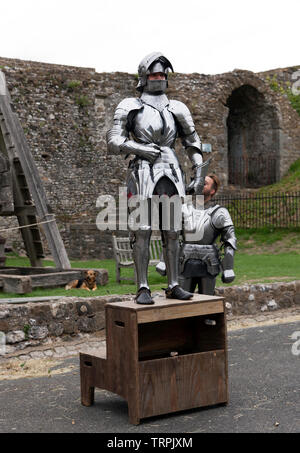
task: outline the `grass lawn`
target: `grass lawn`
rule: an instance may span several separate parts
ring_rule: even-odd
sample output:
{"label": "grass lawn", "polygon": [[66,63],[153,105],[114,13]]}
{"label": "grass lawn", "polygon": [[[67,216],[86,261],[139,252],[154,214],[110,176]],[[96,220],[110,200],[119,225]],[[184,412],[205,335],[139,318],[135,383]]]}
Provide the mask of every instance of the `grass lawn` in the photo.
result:
{"label": "grass lawn", "polygon": [[269,255],[286,253],[284,254],[300,254],[300,228],[294,227],[296,228],[275,228],[245,229],[236,229],[236,234],[238,242],[238,253],[245,253],[253,255],[257,255],[264,254]]}
{"label": "grass lawn", "polygon": [[300,158],[291,165],[286,175],[278,182],[271,185],[262,187],[258,189],[258,193],[269,193],[281,191],[282,192],[295,192],[300,191]]}
{"label": "grass lawn", "polygon": [[[242,247],[240,252],[237,252],[235,258],[235,268],[236,278],[232,285],[263,283],[279,281],[290,281],[300,279],[300,254],[295,252],[272,254],[247,254]],[[116,283],[115,274],[115,264],[114,260],[92,260],[88,261],[72,261],[71,264],[73,268],[106,268],[109,273],[109,282],[107,286],[99,287],[97,291],[91,292],[77,289],[66,291],[62,288],[40,289],[34,289],[30,294],[24,295],[9,294],[0,292],[0,298],[15,297],[59,295],[66,296],[76,296],[85,297],[115,294],[134,294],[136,290],[134,282],[128,282]],[[156,272],[154,267],[149,267],[149,281],[152,292],[167,287],[166,278],[162,277]],[[7,257],[6,266],[28,266],[30,261],[26,258],[20,257]],[[133,276],[133,269],[122,270],[122,275],[129,276]],[[44,260],[44,266],[53,266],[53,262]],[[224,286],[221,281],[220,277],[217,278],[217,286]]]}

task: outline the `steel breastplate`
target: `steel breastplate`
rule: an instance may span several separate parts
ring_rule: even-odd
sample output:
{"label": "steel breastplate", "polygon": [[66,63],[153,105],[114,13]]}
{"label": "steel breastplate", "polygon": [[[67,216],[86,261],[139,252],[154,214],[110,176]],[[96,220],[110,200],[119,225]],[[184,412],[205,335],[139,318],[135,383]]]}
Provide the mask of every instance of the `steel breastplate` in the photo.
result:
{"label": "steel breastplate", "polygon": [[188,239],[192,236],[189,236],[189,232],[194,230],[198,231],[202,230],[203,234],[201,239],[197,238],[195,242],[200,245],[212,245],[218,237],[218,233],[215,229],[212,224],[211,217],[212,208],[202,210],[194,210],[186,211],[188,216],[185,222],[187,228],[184,233],[186,237],[186,243],[193,243],[194,241]]}
{"label": "steel breastplate", "polygon": [[154,143],[160,146],[170,147],[174,147],[177,134],[177,127],[173,115],[165,107],[161,112],[150,105],[144,104],[143,108],[137,113],[135,117],[132,131],[136,140],[143,143]]}

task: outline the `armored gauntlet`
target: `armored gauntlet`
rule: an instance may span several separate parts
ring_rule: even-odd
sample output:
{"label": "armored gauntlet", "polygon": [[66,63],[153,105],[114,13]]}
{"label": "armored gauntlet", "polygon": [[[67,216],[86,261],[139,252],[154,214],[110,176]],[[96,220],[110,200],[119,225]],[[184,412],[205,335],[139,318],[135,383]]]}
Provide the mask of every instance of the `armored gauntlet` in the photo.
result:
{"label": "armored gauntlet", "polygon": [[195,164],[192,168],[195,170],[194,177],[193,181],[188,185],[186,189],[187,193],[191,193],[193,192],[197,195],[201,195],[203,192],[203,190],[205,182],[205,178],[207,174],[209,165],[210,163],[210,159],[208,159],[205,163],[199,164]]}
{"label": "armored gauntlet", "polygon": [[234,255],[236,248],[236,238],[233,224],[229,226],[223,229],[222,234],[222,241],[224,244],[224,257],[222,262],[222,266],[223,270],[221,279],[223,283],[230,283],[235,279],[235,274],[233,269],[234,265]]}
{"label": "armored gauntlet", "polygon": [[128,154],[132,153],[142,158],[142,159],[146,159],[152,163],[152,165],[160,154],[160,149],[158,145],[154,144],[144,144],[136,142],[132,140],[127,140],[129,141],[124,142],[120,147],[121,152]]}

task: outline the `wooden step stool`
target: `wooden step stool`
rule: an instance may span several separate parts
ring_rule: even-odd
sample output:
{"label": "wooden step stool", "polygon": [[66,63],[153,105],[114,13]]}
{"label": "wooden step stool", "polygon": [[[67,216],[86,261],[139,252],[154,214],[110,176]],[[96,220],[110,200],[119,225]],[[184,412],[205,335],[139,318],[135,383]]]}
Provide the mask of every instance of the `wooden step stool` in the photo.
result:
{"label": "wooden step stool", "polygon": [[97,356],[80,352],[81,399],[83,405],[89,406],[94,403],[94,387],[105,389],[121,396],[127,400],[130,423],[137,425],[144,418],[199,407],[228,402],[227,338],[224,299],[220,297],[195,294],[191,301],[174,300],[156,297],[154,305],[139,305],[132,301],[128,301],[106,304],[106,334],[107,354]]}

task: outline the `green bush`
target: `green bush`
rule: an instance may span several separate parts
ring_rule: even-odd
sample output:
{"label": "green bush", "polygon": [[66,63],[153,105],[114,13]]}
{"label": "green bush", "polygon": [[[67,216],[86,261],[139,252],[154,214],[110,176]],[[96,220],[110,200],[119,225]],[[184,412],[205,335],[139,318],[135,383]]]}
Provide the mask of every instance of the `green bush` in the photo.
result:
{"label": "green bush", "polygon": [[300,158],[294,162],[290,167],[289,172],[292,173],[296,173],[300,175]]}
{"label": "green bush", "polygon": [[300,116],[300,97],[299,93],[298,95],[293,94],[291,90],[289,89],[287,93],[288,97],[289,100],[292,106],[297,112]]}
{"label": "green bush", "polygon": [[81,81],[76,80],[72,80],[68,82],[67,85],[68,90],[73,91],[79,87],[80,85],[81,87]]}
{"label": "green bush", "polygon": [[266,77],[266,79],[269,84],[270,88],[274,91],[284,95],[286,95],[292,106],[297,112],[300,117],[300,95],[296,94],[293,94],[293,93],[290,87],[291,84],[288,82],[285,83],[285,86],[281,85],[277,78],[277,74],[273,74],[272,78],[269,76]]}
{"label": "green bush", "polygon": [[90,101],[87,96],[83,95],[76,98],[76,103],[79,107],[83,108],[89,105],[90,105]]}

